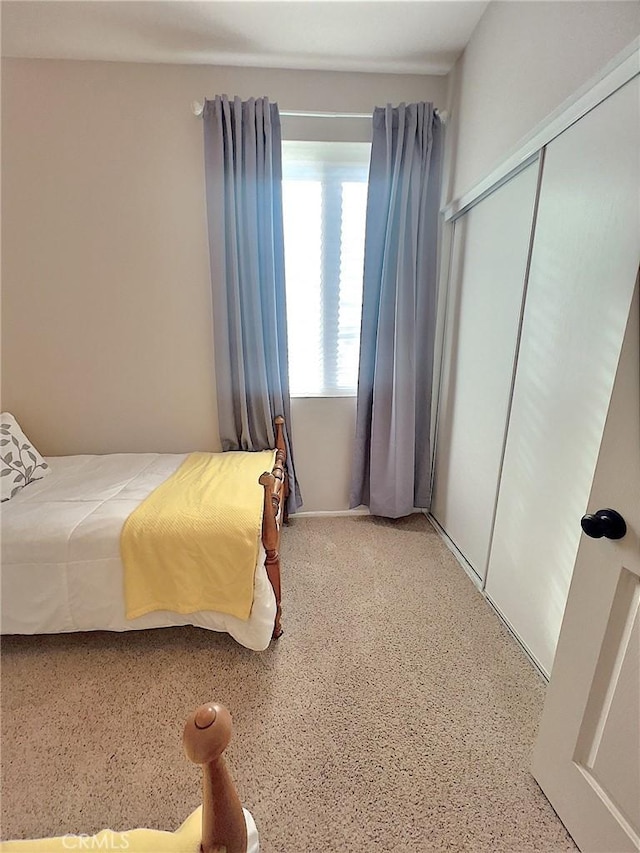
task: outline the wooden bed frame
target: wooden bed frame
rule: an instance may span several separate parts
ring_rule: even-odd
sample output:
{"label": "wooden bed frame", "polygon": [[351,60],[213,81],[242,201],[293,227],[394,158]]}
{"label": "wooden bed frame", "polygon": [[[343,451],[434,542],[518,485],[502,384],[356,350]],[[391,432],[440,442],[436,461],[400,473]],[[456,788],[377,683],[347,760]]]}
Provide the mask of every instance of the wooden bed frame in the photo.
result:
{"label": "wooden bed frame", "polygon": [[286,503],[289,492],[286,464],[286,446],[284,436],[285,417],[277,416],[274,421],[275,430],[276,457],[272,471],[263,473],[258,482],[264,487],[264,509],[262,527],[262,541],[266,554],[266,571],[274,592],[276,601],[276,613],[272,638],[277,639],[283,632],[281,625],[281,581],[279,548],[280,542],[280,530],[283,522],[287,521]]}

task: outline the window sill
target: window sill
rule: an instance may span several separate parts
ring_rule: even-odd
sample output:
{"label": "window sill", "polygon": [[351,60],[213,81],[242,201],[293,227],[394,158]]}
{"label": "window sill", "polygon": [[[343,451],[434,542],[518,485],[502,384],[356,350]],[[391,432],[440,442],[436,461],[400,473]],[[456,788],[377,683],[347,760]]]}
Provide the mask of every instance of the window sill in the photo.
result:
{"label": "window sill", "polygon": [[299,394],[291,393],[290,395],[291,399],[323,399],[346,398],[354,398],[358,395],[355,391],[341,392],[322,393],[297,393]]}

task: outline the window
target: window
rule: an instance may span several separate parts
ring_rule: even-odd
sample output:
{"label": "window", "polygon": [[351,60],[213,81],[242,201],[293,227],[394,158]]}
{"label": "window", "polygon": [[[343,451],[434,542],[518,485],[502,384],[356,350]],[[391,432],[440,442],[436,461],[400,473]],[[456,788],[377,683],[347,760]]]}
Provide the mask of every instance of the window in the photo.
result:
{"label": "window", "polygon": [[292,396],[335,396],[355,394],[357,383],[362,296],[365,221],[370,144],[334,142],[283,142],[283,203],[290,387]]}

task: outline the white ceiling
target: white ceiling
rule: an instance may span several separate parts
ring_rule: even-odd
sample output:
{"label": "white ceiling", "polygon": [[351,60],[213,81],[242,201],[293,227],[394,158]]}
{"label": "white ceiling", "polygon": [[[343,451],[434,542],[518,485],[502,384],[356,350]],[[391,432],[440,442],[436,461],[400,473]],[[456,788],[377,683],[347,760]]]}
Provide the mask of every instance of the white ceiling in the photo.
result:
{"label": "white ceiling", "polygon": [[487,5],[487,0],[330,0],[245,0],[197,2],[190,0],[23,0],[2,0],[2,56],[196,64],[420,74],[446,74],[464,48]]}

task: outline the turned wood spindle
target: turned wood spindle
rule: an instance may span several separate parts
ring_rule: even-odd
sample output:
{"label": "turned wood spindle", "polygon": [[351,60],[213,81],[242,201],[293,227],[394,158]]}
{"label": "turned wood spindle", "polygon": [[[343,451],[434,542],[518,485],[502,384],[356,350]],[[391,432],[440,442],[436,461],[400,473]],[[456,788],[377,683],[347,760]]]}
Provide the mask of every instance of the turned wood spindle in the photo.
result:
{"label": "turned wood spindle", "polygon": [[273,638],[277,638],[282,635],[281,618],[281,586],[279,548],[279,527],[278,516],[280,504],[280,499],[276,485],[277,481],[275,476],[269,472],[265,472],[259,477],[259,482],[264,488],[263,541],[266,555],[265,566],[269,580],[273,588],[276,600],[276,613],[274,624]]}
{"label": "turned wood spindle", "polygon": [[209,703],[201,706],[189,716],[185,725],[183,740],[185,751],[189,759],[195,763],[203,766],[203,799],[201,852],[206,853],[247,853],[247,832],[243,809],[223,756],[232,736],[232,717],[225,707],[216,703]]}
{"label": "turned wood spindle", "polygon": [[276,462],[280,464],[280,468],[282,480],[282,495],[281,499],[282,505],[282,514],[284,523],[288,523],[288,515],[287,500],[289,493],[289,484],[285,469],[285,465],[287,456],[284,432],[285,418],[282,416],[277,416],[274,420],[276,431],[275,443],[277,452]]}

